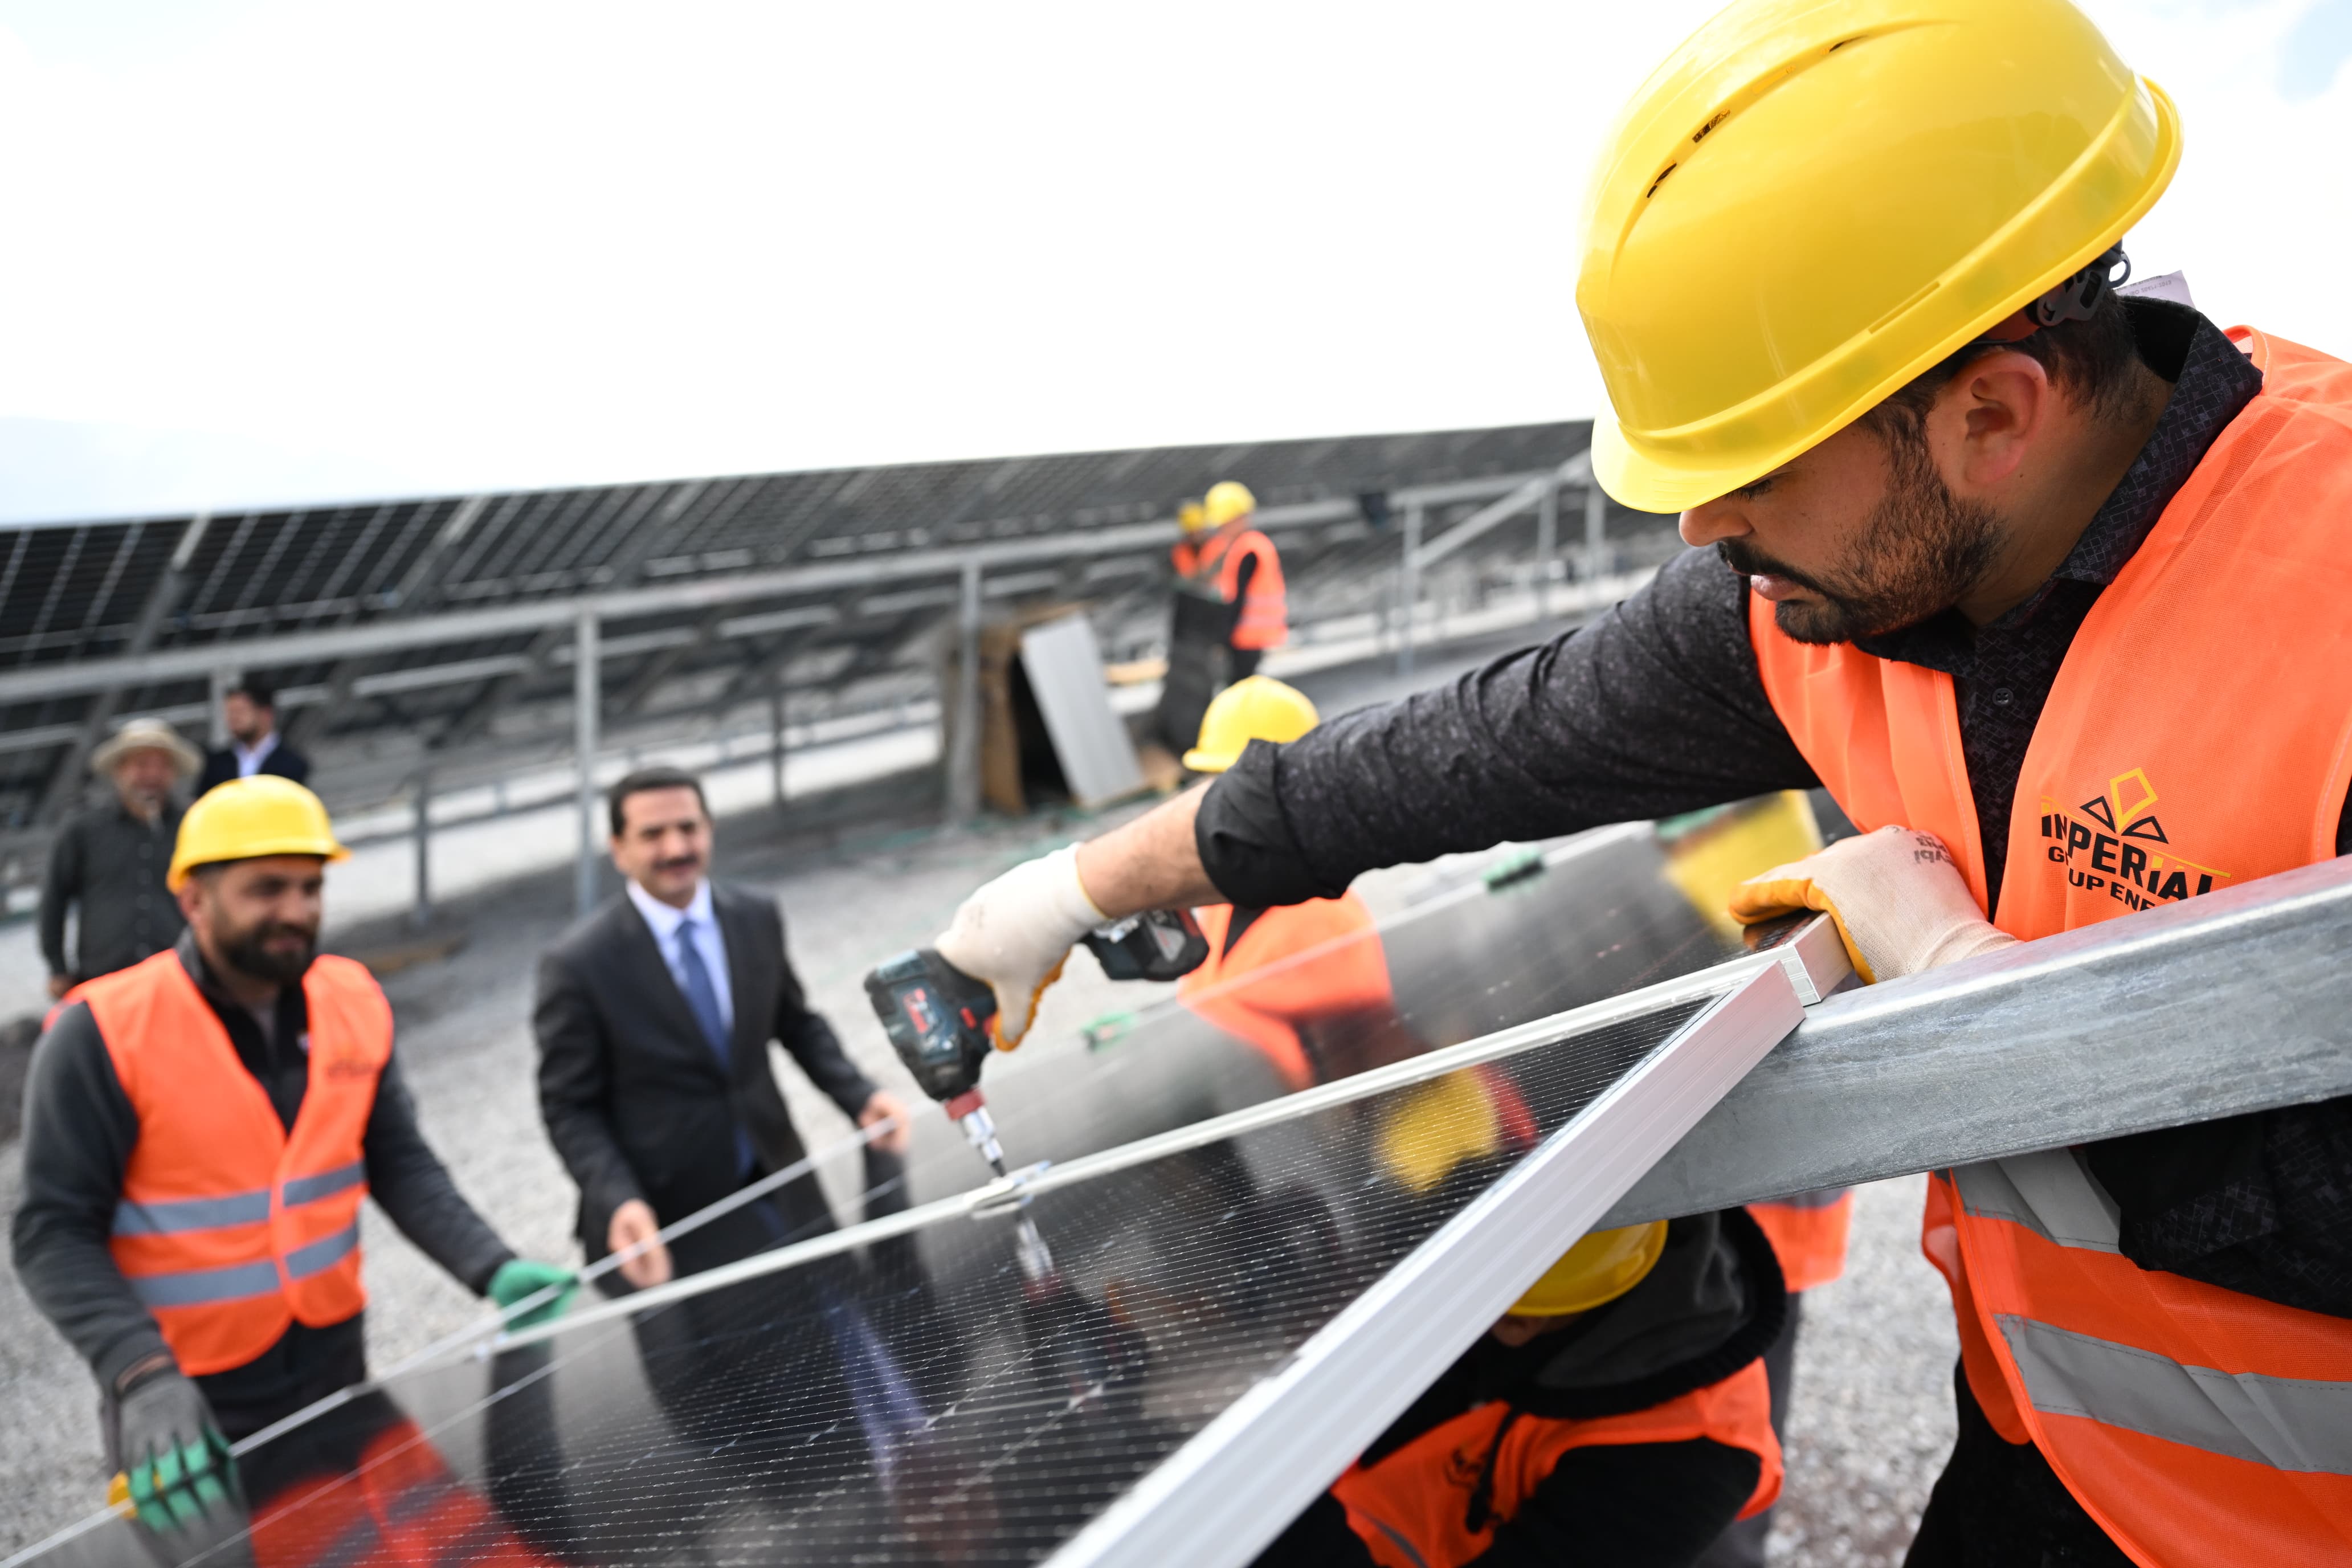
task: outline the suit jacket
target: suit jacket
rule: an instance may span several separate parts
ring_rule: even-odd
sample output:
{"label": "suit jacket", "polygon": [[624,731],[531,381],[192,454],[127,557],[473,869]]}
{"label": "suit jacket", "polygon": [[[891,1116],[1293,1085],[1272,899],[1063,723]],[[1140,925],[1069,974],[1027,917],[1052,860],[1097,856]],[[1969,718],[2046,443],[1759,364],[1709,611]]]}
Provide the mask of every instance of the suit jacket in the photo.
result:
{"label": "suit jacket", "polygon": [[[287,745],[282,739],[260,763],[257,773],[284,777],[297,783],[306,784],[310,771],[307,756]],[[237,779],[240,775],[234,748],[208,749],[194,793],[199,796],[219,784]]]}
{"label": "suit jacket", "polygon": [[[534,1016],[541,1113],[553,1144],[580,1189],[579,1235],[591,1260],[604,1256],[611,1215],[623,1202],[642,1197],[666,1226],[740,1188],[735,1127],[747,1130],[762,1175],[800,1160],[804,1151],[770,1068],[767,1045],[779,1040],[819,1089],[852,1116],[864,1108],[875,1087],[852,1063],[825,1020],[810,1011],[785,952],[782,914],[768,898],[713,883],[713,905],[726,952],[732,1001],[731,1070],[723,1070],[667,967],[652,932],[626,896],[616,897],[569,930],[541,959]],[[829,1221],[814,1181],[789,1183],[781,1207],[794,1227]]]}

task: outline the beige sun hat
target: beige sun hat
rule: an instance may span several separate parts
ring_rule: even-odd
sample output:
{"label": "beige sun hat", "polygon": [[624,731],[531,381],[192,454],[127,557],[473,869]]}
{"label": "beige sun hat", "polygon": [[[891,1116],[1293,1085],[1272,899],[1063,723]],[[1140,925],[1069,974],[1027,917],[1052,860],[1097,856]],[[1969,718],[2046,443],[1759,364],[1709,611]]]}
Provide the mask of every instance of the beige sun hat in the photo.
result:
{"label": "beige sun hat", "polygon": [[146,718],[131,720],[93,751],[89,763],[93,773],[109,774],[117,762],[131,752],[142,750],[161,750],[171,755],[183,779],[194,776],[202,767],[202,755],[171,725],[158,719]]}

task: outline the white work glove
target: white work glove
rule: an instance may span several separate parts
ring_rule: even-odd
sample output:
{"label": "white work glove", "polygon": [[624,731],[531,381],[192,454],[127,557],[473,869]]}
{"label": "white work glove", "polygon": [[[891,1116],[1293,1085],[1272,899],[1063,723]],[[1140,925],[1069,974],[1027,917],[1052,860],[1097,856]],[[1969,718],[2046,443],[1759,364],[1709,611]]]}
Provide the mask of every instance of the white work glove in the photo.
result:
{"label": "white work glove", "polygon": [[1866,984],[1903,976],[2013,944],[2019,940],[1985,920],[1945,845],[1935,835],[1903,826],[1887,826],[1849,839],[1740,883],[1731,893],[1730,912],[1744,925],[1809,909],[1832,915],[1856,972]]}
{"label": "white work glove", "polygon": [[1087,933],[1108,921],[1087,894],[1076,873],[1077,847],[1072,846],[1017,866],[970,895],[934,944],[940,956],[963,973],[991,984],[998,1005],[992,1030],[999,1049],[1013,1049],[1030,1028],[1039,996],[1058,977],[1068,952]]}

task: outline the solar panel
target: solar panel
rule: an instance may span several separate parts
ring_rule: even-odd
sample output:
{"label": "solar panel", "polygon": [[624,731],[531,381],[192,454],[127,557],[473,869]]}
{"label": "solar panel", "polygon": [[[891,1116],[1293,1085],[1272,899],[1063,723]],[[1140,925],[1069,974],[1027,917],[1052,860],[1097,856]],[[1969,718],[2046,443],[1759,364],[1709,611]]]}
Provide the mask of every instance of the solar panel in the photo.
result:
{"label": "solar panel", "polygon": [[[1669,857],[1647,830],[1614,830],[1554,849],[1545,869],[1491,889],[1475,880],[1388,923],[1300,957],[1310,964],[1370,943],[1391,974],[1393,1008],[1324,1042],[1318,1083],[1290,1094],[1260,1045],[1218,1024],[1213,997],[1161,1005],[1102,1050],[1072,1041],[1021,1056],[992,1091],[1014,1160],[1037,1162],[1012,1185],[974,1186],[985,1173],[934,1116],[906,1176],[869,1161],[866,1223],[830,1235],[776,1235],[776,1249],[651,1292],[582,1306],[556,1324],[435,1357],[253,1446],[239,1460],[255,1505],[257,1561],[307,1564],[378,1553],[425,1562],[1244,1563],[1798,1019],[1797,993],[1771,958],[1743,959],[1676,887]],[[131,1527],[111,1521],[44,1553],[42,1563],[149,1563]]]}

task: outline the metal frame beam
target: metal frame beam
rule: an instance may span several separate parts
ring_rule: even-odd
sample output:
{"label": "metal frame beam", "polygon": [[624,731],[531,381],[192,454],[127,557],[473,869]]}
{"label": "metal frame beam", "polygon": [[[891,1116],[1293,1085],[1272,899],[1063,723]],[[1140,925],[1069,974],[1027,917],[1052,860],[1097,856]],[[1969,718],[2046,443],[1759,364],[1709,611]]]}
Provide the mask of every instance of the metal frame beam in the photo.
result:
{"label": "metal frame beam", "polygon": [[2346,857],[1832,998],[1822,1004],[1610,1213],[1612,1226],[2014,1155],[2352,1094],[2352,1054],[2344,1042],[2352,986],[2341,956],[2352,943],[2352,858]]}

